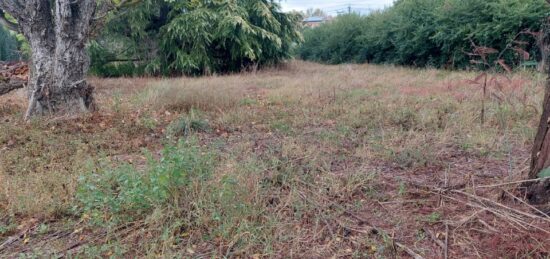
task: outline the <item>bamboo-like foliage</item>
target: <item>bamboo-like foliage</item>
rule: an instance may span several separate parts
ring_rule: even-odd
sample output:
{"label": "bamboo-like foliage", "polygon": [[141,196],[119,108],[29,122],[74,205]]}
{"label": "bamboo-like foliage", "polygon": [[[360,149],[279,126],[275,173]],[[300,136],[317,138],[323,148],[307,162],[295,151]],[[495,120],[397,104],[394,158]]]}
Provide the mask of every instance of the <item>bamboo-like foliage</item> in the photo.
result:
{"label": "bamboo-like foliage", "polygon": [[92,44],[91,50],[95,73],[104,74],[116,64],[126,66],[124,73],[139,74],[145,72],[152,74],[173,75],[186,74],[191,75],[232,72],[254,67],[274,64],[291,57],[291,47],[301,40],[299,16],[282,12],[279,4],[271,0],[200,0],[177,1],[148,0],[124,15],[113,19],[107,26],[106,30],[97,41]]}

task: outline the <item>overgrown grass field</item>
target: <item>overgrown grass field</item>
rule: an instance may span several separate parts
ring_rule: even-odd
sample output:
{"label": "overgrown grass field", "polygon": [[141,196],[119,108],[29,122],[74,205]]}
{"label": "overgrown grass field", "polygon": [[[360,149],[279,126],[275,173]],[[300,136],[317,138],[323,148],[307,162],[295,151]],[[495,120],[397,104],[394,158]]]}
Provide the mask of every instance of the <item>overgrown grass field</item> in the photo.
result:
{"label": "overgrown grass field", "polygon": [[519,180],[525,179],[530,147],[540,113],[544,76],[531,71],[519,71],[511,75],[493,75],[485,102],[485,123],[481,123],[483,91],[475,81],[477,73],[367,65],[328,66],[295,61],[280,67],[255,73],[197,78],[156,79],[152,78],[118,79],[90,79],[96,88],[99,111],[79,118],[48,118],[25,123],[22,119],[26,100],[22,92],[0,98],[0,257],[40,257],[61,256],[84,258],[92,257],[231,258],[377,258],[417,256],[428,258],[496,258],[509,257],[532,258],[550,256],[550,220],[536,214],[522,199]]}

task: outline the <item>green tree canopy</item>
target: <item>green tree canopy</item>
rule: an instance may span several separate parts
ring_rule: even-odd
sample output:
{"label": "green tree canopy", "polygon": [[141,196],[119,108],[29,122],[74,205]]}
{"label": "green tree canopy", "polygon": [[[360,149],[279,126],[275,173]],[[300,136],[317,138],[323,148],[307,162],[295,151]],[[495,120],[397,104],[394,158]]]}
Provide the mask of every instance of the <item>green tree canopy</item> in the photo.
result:
{"label": "green tree canopy", "polygon": [[90,50],[93,62],[92,72],[113,77],[119,74],[139,74],[144,73],[165,75],[223,73],[237,71],[251,67],[274,64],[291,57],[291,47],[302,39],[299,30],[301,17],[295,14],[283,13],[278,3],[272,0],[192,0],[186,1],[144,0],[141,4],[122,15],[112,18],[98,39],[91,44]]}
{"label": "green tree canopy", "polygon": [[18,44],[16,37],[11,33],[4,28],[5,27],[0,26],[0,61],[6,61],[15,60],[19,59]]}

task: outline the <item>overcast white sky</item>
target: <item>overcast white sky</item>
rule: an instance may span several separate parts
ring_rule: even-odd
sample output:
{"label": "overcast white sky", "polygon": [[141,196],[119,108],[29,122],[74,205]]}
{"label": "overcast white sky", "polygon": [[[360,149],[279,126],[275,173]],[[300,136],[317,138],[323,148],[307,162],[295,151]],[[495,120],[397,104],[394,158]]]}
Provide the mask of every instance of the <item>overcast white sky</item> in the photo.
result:
{"label": "overcast white sky", "polygon": [[299,11],[307,10],[309,8],[318,8],[322,9],[330,14],[334,14],[340,11],[345,10],[350,6],[355,10],[362,11],[370,9],[381,9],[388,6],[392,4],[394,0],[281,0],[281,4],[284,11],[298,10]]}

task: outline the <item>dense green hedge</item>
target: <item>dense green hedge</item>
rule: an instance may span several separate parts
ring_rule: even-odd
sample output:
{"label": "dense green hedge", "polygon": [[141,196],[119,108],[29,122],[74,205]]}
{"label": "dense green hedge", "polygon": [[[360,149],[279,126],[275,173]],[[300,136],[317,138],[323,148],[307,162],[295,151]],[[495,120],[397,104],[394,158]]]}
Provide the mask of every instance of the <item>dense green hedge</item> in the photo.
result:
{"label": "dense green hedge", "polygon": [[[521,61],[513,47],[520,47],[530,53],[530,59],[538,59],[538,50],[533,36],[528,33],[519,33],[526,30],[538,31],[543,18],[549,14],[550,7],[544,0],[399,0],[391,7],[367,16],[351,15],[338,16],[334,21],[313,29],[305,29],[304,34],[305,41],[297,51],[297,55],[302,59],[332,64],[369,62],[374,63],[386,63],[402,65],[454,68],[465,68],[471,65],[471,57],[466,53],[474,51],[473,45],[490,47],[502,51],[510,44],[510,50],[503,53],[503,57],[509,65],[516,65]],[[489,55],[489,63],[493,62],[497,55]]]}

